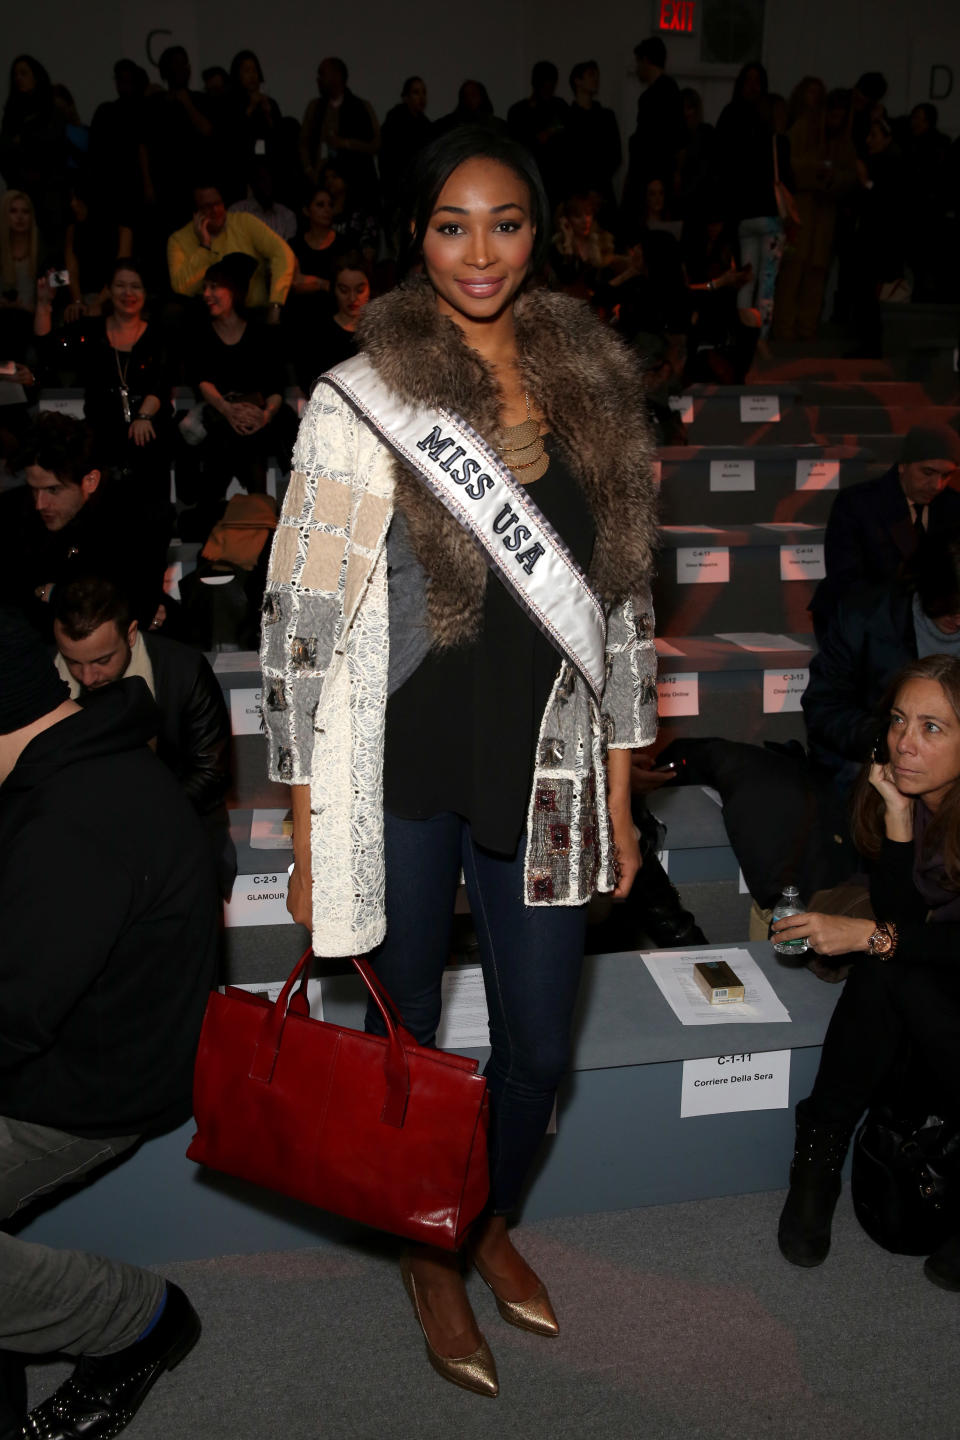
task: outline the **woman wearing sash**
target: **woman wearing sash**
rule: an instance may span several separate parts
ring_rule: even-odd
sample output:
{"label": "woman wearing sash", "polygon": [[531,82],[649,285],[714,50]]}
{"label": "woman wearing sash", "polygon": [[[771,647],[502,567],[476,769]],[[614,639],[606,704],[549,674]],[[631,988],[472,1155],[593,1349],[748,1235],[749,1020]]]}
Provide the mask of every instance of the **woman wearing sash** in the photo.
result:
{"label": "woman wearing sash", "polygon": [[[290,484],[273,548],[264,611],[262,656],[270,777],[292,786],[295,861],[287,909],[312,930],[314,953],[331,957],[365,952],[419,1043],[435,1043],[455,895],[462,868],[479,942],[490,1024],[490,1200],[471,1237],[470,1256],[508,1322],[547,1336],[559,1329],[544,1286],[510,1241],[507,1225],[548,1125],[558,1083],[569,1063],[569,1034],[583,957],[587,901],[597,889],[625,897],[641,862],[630,812],[630,750],[652,743],[656,724],[655,652],[648,582],[656,520],[641,382],[629,353],[578,301],[528,287],[550,233],[547,203],[532,160],[513,142],[470,126],[444,135],[420,154],[409,257],[424,271],[368,307],[358,332],[362,352],[318,382],[302,421]],[[459,1258],[419,1246],[405,1254],[402,1272],[434,1366],[446,1378],[481,1394],[497,1394],[496,1365],[469,1306]]]}

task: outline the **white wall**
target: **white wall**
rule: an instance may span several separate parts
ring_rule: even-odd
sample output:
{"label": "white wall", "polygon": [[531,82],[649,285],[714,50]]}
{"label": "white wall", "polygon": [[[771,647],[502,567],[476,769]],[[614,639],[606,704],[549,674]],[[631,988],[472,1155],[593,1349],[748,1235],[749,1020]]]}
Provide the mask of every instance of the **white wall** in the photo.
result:
{"label": "white wall", "polygon": [[[98,0],[67,6],[63,0],[29,0],[29,4],[7,5],[4,18],[5,60],[22,50],[34,53],[73,91],[83,117],[88,120],[97,101],[112,94],[111,62],[122,53],[146,64],[145,39],[154,29],[172,32],[154,37],[154,55],[167,43],[183,42],[191,53],[197,85],[201,69],[212,63],[228,64],[234,50],[248,46],[260,53],[269,89],[285,112],[300,115],[314,92],[315,63],[325,54],[340,54],[351,67],[351,85],[383,114],[397,99],[402,79],[411,72],[423,73],[430,91],[430,115],[438,116],[453,107],[459,83],[469,75],[485,81],[499,114],[526,90],[530,66],[538,58],[552,58],[561,70],[561,93],[566,94],[566,75],[575,61],[595,57],[601,65],[602,99],[615,109],[629,132],[637,85],[631,74],[633,44],[652,29],[654,0],[490,0],[468,9],[445,0],[368,0],[311,7],[295,0],[134,0]],[[773,88],[787,93],[804,73],[820,74],[829,86],[851,83],[863,69],[882,69],[890,81],[889,108],[897,114],[928,95],[931,64],[941,64],[944,85],[952,72],[953,94],[939,103],[943,128],[960,133],[960,5],[950,0],[767,0],[764,54]],[[729,70],[712,81],[699,65],[699,41],[675,39],[670,46],[670,69],[707,91],[708,111],[714,115],[728,92]]]}

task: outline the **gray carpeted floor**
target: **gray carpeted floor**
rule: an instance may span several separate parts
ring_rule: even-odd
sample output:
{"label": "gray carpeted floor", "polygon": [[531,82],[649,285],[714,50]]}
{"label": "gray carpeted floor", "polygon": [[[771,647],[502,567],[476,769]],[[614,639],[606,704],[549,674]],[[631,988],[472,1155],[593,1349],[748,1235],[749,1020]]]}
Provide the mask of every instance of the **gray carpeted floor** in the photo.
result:
{"label": "gray carpeted floor", "polygon": [[[187,1290],[204,1320],[204,1337],[178,1370],[161,1380],[127,1434],[134,1440],[313,1440],[542,1440],[633,1440],[955,1440],[960,1433],[960,1382],[957,1363],[960,1297],[940,1291],[923,1277],[921,1259],[887,1255],[858,1229],[845,1191],[838,1214],[833,1251],[823,1268],[805,1272],[786,1265],[775,1247],[775,1227],[783,1194],[773,1193],[542,1222],[517,1228],[517,1241],[547,1282],[563,1327],[559,1341],[538,1339],[503,1324],[478,1277],[470,1279],[475,1309],[497,1358],[502,1392],[496,1401],[475,1397],[440,1380],[428,1365],[389,1243],[245,1256],[171,1266],[167,1273]],[[32,1371],[34,1401],[65,1373],[60,1365]]]}

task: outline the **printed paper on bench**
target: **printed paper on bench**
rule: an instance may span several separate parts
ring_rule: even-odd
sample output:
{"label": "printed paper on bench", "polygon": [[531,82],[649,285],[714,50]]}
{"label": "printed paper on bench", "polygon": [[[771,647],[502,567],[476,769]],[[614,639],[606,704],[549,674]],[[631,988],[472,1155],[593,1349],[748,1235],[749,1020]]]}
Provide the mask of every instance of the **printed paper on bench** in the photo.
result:
{"label": "printed paper on bench", "polygon": [[807,651],[810,647],[794,640],[785,635],[766,632],[729,632],[718,633],[716,638],[727,641],[743,650],[755,652]]}
{"label": "printed paper on bench", "polygon": [[790,521],[768,522],[756,522],[756,528],[780,532],[823,530],[823,526],[795,520]]}
{"label": "printed paper on bench", "polygon": [[442,979],[441,1020],[437,1035],[437,1047],[455,1052],[462,1049],[489,1046],[488,1012],[482,974],[480,966],[445,968]]}
{"label": "printed paper on bench", "polygon": [[[699,1025],[790,1022],[790,1015],[757,963],[746,949],[730,948],[641,952],[644,963],[668,1004],[683,1025]],[[723,1005],[711,1005],[696,984],[693,973],[695,962],[725,961],[744,983],[746,1001]]]}
{"label": "printed paper on bench", "polygon": [[284,833],[283,824],[290,812],[288,809],[253,809],[250,842],[251,848],[267,850],[292,850],[293,846],[292,834]]}

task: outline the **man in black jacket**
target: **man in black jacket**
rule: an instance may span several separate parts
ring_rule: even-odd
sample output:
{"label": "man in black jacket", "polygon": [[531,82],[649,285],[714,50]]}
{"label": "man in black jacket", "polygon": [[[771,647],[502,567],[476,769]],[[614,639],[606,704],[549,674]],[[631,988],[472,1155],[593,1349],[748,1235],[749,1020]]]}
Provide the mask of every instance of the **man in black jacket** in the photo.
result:
{"label": "man in black jacket", "polygon": [[563,141],[563,163],[565,171],[567,193],[584,193],[594,190],[602,197],[601,220],[607,220],[606,212],[614,207],[613,176],[621,164],[622,150],[619,127],[615,113],[596,99],[600,85],[599,66],[595,60],[585,60],[573,66],[568,80],[574,97],[568,110]]}
{"label": "man in black jacket", "polygon": [[811,661],[809,682],[802,699],[810,756],[846,784],[854,779],[886,725],[881,707],[886,691],[899,670],[916,658],[936,653],[960,654],[960,526],[923,539],[905,581],[876,586],[860,586],[843,597],[835,608],[819,650]]}
{"label": "man in black jacket", "polygon": [[818,639],[821,643],[839,598],[859,584],[882,585],[894,580],[904,563],[912,559],[924,534],[935,535],[960,523],[960,494],[949,487],[960,467],[960,436],[947,426],[912,428],[905,437],[900,462],[878,478],[838,491],[825,532],[825,577],[818,587],[810,606]]}
{"label": "man in black jacket", "polygon": [[666,71],[667,54],[663,39],[652,35],[634,46],[637,76],[645,88],[637,101],[636,128],[629,141],[630,164],[625,186],[624,209],[640,205],[646,183],[653,178],[662,179],[667,195],[671,193],[677,153],[683,144],[685,131],[682,101],[677,83]]}
{"label": "man in black jacket", "polygon": [[57,587],[75,576],[92,573],[112,576],[130,594],[136,615],[150,622],[162,588],[165,536],[151,533],[143,511],[133,495],[123,492],[100,467],[93,430],[85,423],[55,412],[42,415],[33,423],[13,465],[25,473],[27,484],[0,497],[0,602],[18,607],[47,640],[51,636],[49,602]]}
{"label": "man in black jacket", "polygon": [[[180,788],[146,743],[156,729],[155,705],[141,679],[125,681],[87,710],[71,701],[37,635],[19,615],[3,610],[0,619],[0,920],[4,937],[0,965],[0,1219],[19,1213],[33,1198],[90,1173],[149,1135],[172,1128],[190,1117],[194,1056],[217,956],[217,897],[212,867],[202,830]],[[200,1322],[182,1291],[148,1271],[79,1251],[56,1251],[0,1232],[0,1401],[0,1435],[18,1435],[23,1394],[14,1381],[14,1355],[61,1351],[79,1358],[72,1376],[32,1414],[25,1433],[53,1439],[111,1437],[130,1420],[154,1381],[188,1352],[199,1336]]]}
{"label": "man in black jacket", "polygon": [[143,677],[159,708],[160,722],[156,744],[157,755],[175,774],[210,835],[223,893],[228,895],[236,870],[236,858],[230,838],[225,800],[230,784],[231,723],[220,687],[205,657],[191,647],[140,629],[124,596],[111,581],[89,575],[57,589],[53,604],[56,669],[69,686],[71,698],[83,705],[122,678]]}

